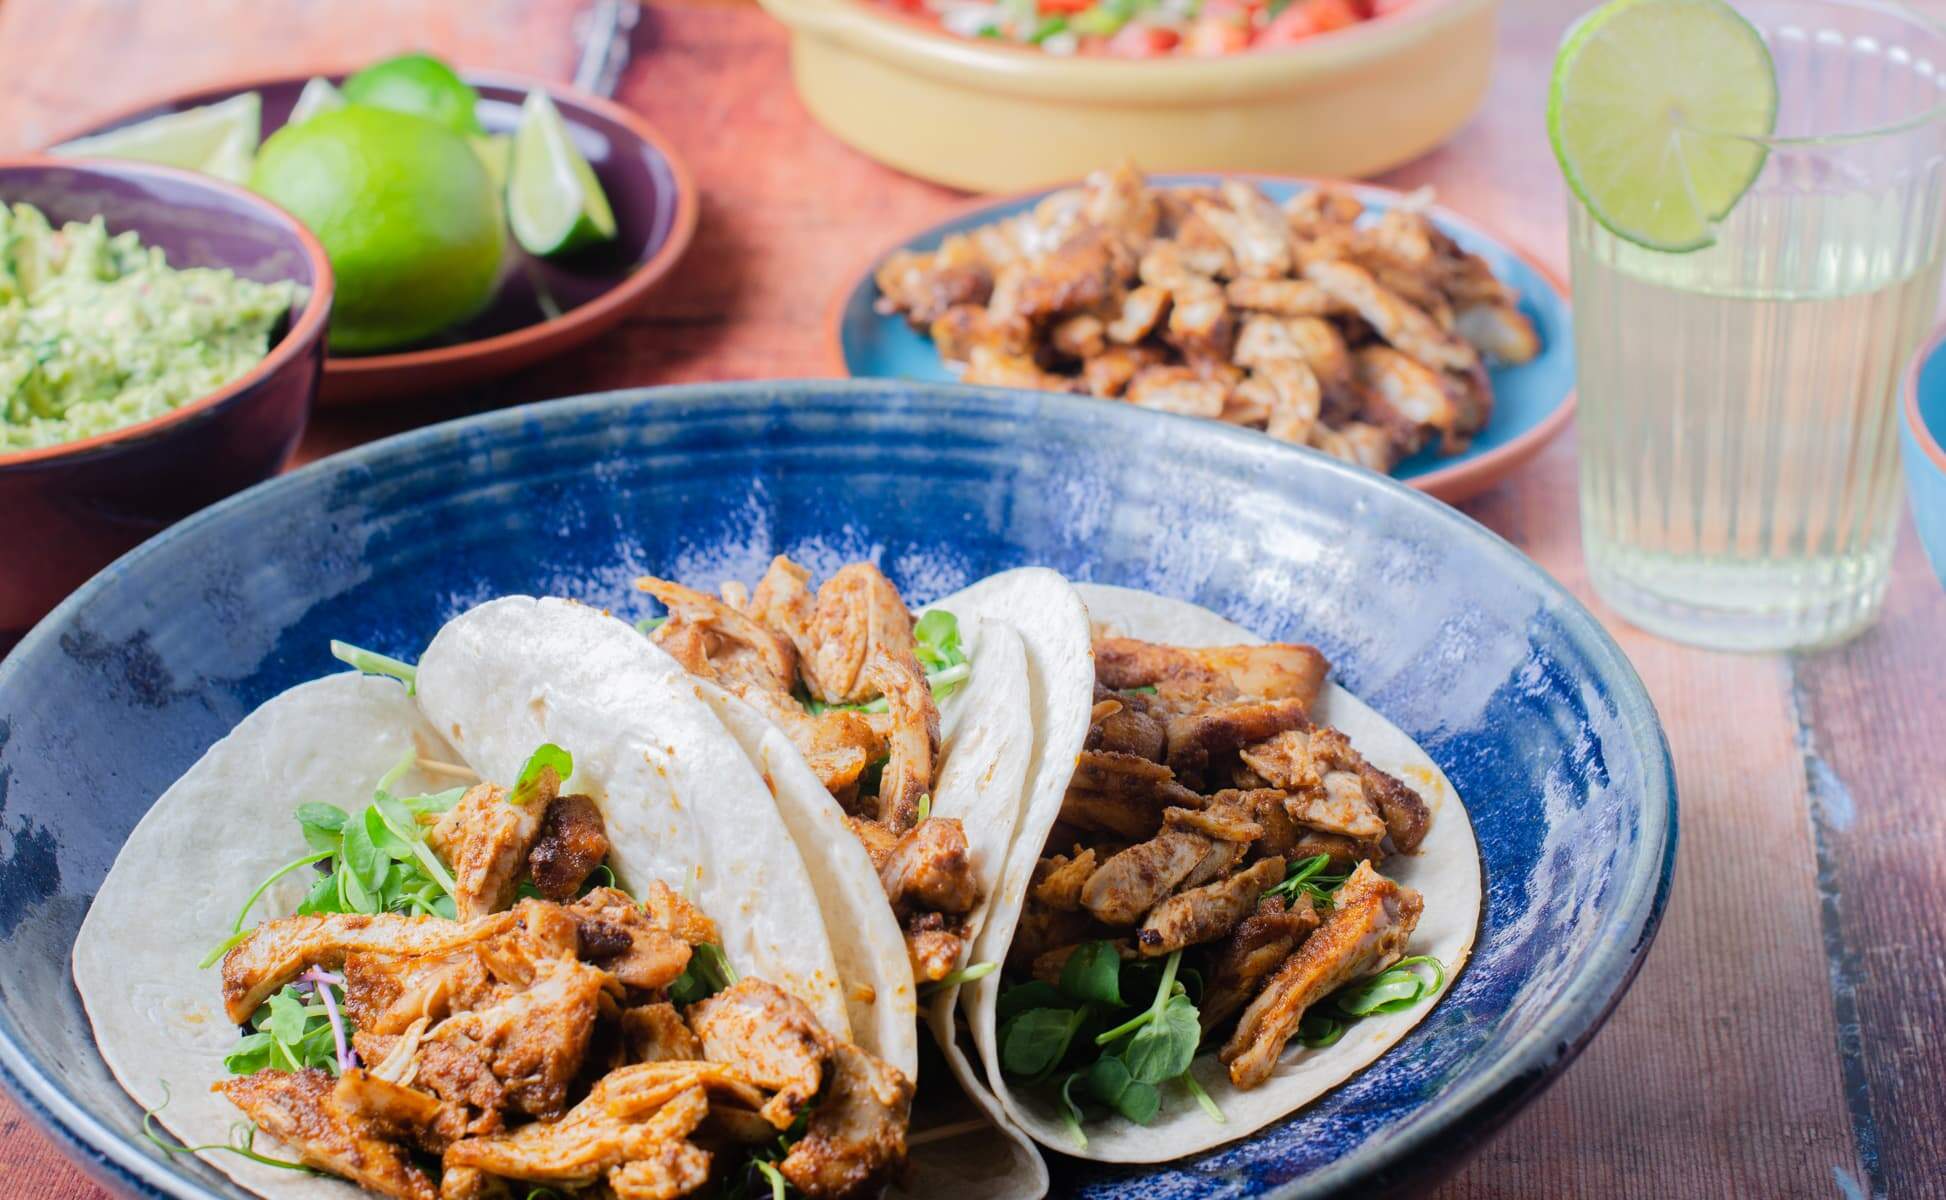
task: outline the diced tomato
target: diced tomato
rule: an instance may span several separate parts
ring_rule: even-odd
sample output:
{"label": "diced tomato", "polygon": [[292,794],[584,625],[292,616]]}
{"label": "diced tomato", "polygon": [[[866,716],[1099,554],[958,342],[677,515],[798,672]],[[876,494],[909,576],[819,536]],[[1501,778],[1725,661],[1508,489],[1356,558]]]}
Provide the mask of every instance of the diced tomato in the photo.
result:
{"label": "diced tomato", "polygon": [[1175,30],[1140,24],[1131,24],[1124,27],[1108,40],[1104,48],[1108,54],[1132,58],[1148,58],[1166,54],[1178,44],[1180,37]]}
{"label": "diced tomato", "polygon": [[1205,16],[1192,25],[1182,43],[1181,49],[1186,54],[1200,56],[1219,56],[1247,49],[1250,43],[1250,33],[1242,23],[1210,18]]}
{"label": "diced tomato", "polygon": [[1323,33],[1345,28],[1359,23],[1369,15],[1369,10],[1361,10],[1360,0],[1297,0],[1272,20],[1260,34],[1257,43],[1260,47],[1290,44]]}
{"label": "diced tomato", "polygon": [[1037,0],[1037,8],[1040,13],[1054,15],[1066,15],[1077,14],[1093,7],[1097,0]]}

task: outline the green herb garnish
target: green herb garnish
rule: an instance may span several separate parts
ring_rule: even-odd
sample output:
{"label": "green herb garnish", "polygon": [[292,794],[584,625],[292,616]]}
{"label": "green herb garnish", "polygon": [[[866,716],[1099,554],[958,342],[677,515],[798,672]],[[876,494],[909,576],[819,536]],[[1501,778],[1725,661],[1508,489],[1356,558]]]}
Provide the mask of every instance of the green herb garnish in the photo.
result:
{"label": "green herb garnish", "polygon": [[1349,874],[1323,875],[1330,862],[1330,855],[1320,854],[1288,865],[1284,879],[1264,892],[1263,896],[1278,896],[1292,903],[1300,893],[1310,896],[1315,905],[1329,909],[1333,903],[1332,894],[1349,878]]}
{"label": "green herb garnish", "polygon": [[508,796],[508,802],[517,805],[524,805],[530,802],[538,791],[544,770],[551,768],[555,772],[557,786],[566,783],[573,771],[573,758],[567,751],[551,743],[544,743],[533,752],[523,766]]}
{"label": "green herb garnish", "polygon": [[918,990],[921,996],[928,996],[957,985],[962,985],[985,977],[998,969],[999,964],[993,960],[970,964],[965,967],[951,971],[937,980],[921,986]]}
{"label": "green herb garnish", "polygon": [[[225,1069],[235,1075],[250,1075],[266,1068],[293,1071],[316,1067],[338,1075],[339,1064],[328,1010],[315,988],[337,986],[322,983],[305,992],[292,983],[271,996],[249,1020],[250,1032],[243,1035],[223,1060]],[[342,990],[333,990],[334,999],[342,995]]]}
{"label": "green herb garnish", "polygon": [[311,1174],[318,1173],[304,1164],[269,1157],[254,1150],[255,1125],[247,1121],[239,1121],[231,1127],[230,1142],[195,1145],[173,1144],[165,1140],[156,1127],[156,1117],[170,1103],[171,1095],[167,1081],[160,1081],[164,1095],[162,1104],[145,1111],[140,1132],[142,1137],[164,1153],[172,1156],[210,1151],[221,1151],[235,1154],[263,1165]]}
{"label": "green herb garnish", "polygon": [[702,943],[693,947],[690,959],[684,971],[668,988],[669,999],[679,1007],[686,1007],[716,994],[737,981],[738,975],[720,946],[709,943]]}
{"label": "green herb garnish", "polygon": [[416,667],[401,660],[334,639],[329,642],[330,653],[339,660],[366,674],[386,676],[399,680],[407,686],[409,695],[416,694]]}

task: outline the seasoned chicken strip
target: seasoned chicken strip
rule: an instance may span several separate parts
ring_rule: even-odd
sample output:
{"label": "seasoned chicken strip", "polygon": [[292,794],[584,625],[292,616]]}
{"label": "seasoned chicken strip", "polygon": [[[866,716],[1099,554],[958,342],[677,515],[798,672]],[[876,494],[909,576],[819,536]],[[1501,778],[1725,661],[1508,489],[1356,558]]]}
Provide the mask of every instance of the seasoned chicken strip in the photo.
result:
{"label": "seasoned chicken strip", "polygon": [[778,1169],[798,1192],[813,1200],[849,1200],[874,1196],[902,1170],[906,1155],[905,1135],[913,1092],[912,1084],[896,1068],[851,1045],[838,1045],[830,1063],[831,1083],[811,1113],[805,1135],[794,1144]]}
{"label": "seasoned chicken strip", "polygon": [[1131,926],[1188,876],[1210,850],[1212,840],[1193,832],[1165,827],[1156,837],[1113,855],[1092,874],[1082,889],[1081,900],[1087,911],[1105,923],[1118,926]]}
{"label": "seasoned chicken strip", "polygon": [[886,698],[893,729],[888,740],[888,755],[879,786],[877,816],[880,823],[899,833],[911,828],[917,819],[921,800],[931,792],[940,740],[940,717],[930,686],[914,655],[909,621],[905,626],[904,643],[884,642],[875,645],[864,672],[867,684]]}
{"label": "seasoned chicken strip", "polygon": [[705,1059],[701,1044],[671,1003],[660,1002],[623,1009],[619,1019],[630,1057],[639,1062],[661,1062]]}
{"label": "seasoned chicken strip", "polygon": [[1278,643],[1185,648],[1113,636],[1095,638],[1097,682],[1108,688],[1120,690],[1155,685],[1160,693],[1163,683],[1181,681],[1193,685],[1198,698],[1232,699],[1238,696],[1299,700],[1307,709],[1316,703],[1330,666],[1314,646]]}
{"label": "seasoned chicken strip", "polygon": [[457,1013],[436,1025],[421,1040],[416,1084],[445,1100],[489,1114],[508,1110],[550,1120],[565,1111],[569,1086],[581,1070],[602,993],[613,985],[605,972],[578,962],[557,960],[540,963],[531,986],[487,1008]]}
{"label": "seasoned chicken strip", "polygon": [[1230,281],[1225,288],[1226,298],[1236,308],[1286,317],[1322,317],[1342,311],[1343,307],[1315,284],[1305,280],[1285,279],[1239,278]]}
{"label": "seasoned chicken strip", "polygon": [[778,1130],[789,1128],[800,1109],[819,1093],[836,1042],[803,1002],[761,979],[746,978],[689,1008],[687,1017],[709,1061],[732,1066],[741,1078],[776,1093],[763,1109],[763,1114]]}
{"label": "seasoned chicken strip", "polygon": [[513,804],[507,790],[491,783],[476,784],[449,810],[441,816],[427,836],[427,842],[450,867],[455,884],[453,896],[458,920],[471,921],[510,907],[516,888],[561,781],[551,766],[542,768],[538,790],[526,804]]}
{"label": "seasoned chicken strip", "polygon": [[1295,699],[1248,701],[1210,707],[1171,719],[1167,724],[1168,763],[1179,774],[1203,769],[1214,756],[1259,742],[1280,732],[1308,724],[1305,701]]}
{"label": "seasoned chicken strip", "polygon": [[1368,862],[1360,865],[1333,896],[1333,908],[1321,926],[1296,949],[1244,1012],[1234,1033],[1219,1052],[1234,1084],[1243,1090],[1261,1085],[1268,1077],[1306,1010],[1345,983],[1381,970],[1399,959],[1424,906],[1420,894],[1377,874]]}
{"label": "seasoned chicken strip", "polygon": [[359,1067],[347,1069],[337,1082],[332,1094],[333,1102],[344,1111],[367,1120],[387,1136],[406,1140],[437,1154],[448,1144],[466,1134],[466,1117],[460,1110],[421,1090],[389,1081]]}
{"label": "seasoned chicken strip", "polygon": [[597,888],[565,909],[576,923],[578,956],[601,967],[627,986],[647,990],[665,988],[682,975],[691,958],[691,944],[668,930],[658,928],[644,909],[618,888]]}
{"label": "seasoned chicken strip", "polygon": [[350,1180],[371,1191],[400,1200],[437,1200],[438,1193],[430,1178],[411,1161],[400,1146],[384,1137],[379,1123],[346,1110],[334,1100],[334,1080],[325,1070],[310,1068],[295,1073],[267,1070],[219,1081],[214,1087],[240,1108],[259,1129],[294,1150],[304,1164]]}
{"label": "seasoned chicken strip", "polygon": [[1458,371],[1465,371],[1478,363],[1478,353],[1465,341],[1443,329],[1430,316],[1379,284],[1366,269],[1348,261],[1323,260],[1306,263],[1303,276],[1355,311],[1392,346],[1432,367]]}
{"label": "seasoned chicken strip", "polygon": [[1218,1026],[1243,1007],[1256,992],[1261,981],[1286,960],[1299,941],[1317,927],[1319,920],[1309,896],[1301,893],[1289,902],[1278,896],[1261,898],[1254,912],[1233,929],[1216,955],[1207,988],[1200,1007],[1201,1024],[1206,1031]]}
{"label": "seasoned chicken strip", "polygon": [[722,600],[671,581],[645,575],[635,580],[636,589],[649,593],[668,608],[672,618],[650,636],[661,645],[678,636],[684,625],[700,626],[713,640],[708,656],[709,672],[700,672],[737,692],[747,687],[789,694],[796,677],[797,657],[790,641]]}
{"label": "seasoned chicken strip", "polygon": [[518,917],[509,911],[467,924],[435,917],[392,914],[317,914],[288,917],[262,924],[226,954],[222,966],[222,988],[225,1012],[232,1023],[243,1024],[270,995],[313,964],[334,971],[343,966],[347,953],[362,952],[415,956],[443,954],[493,938],[514,928]]}
{"label": "seasoned chicken strip", "polygon": [[951,914],[963,914],[971,911],[979,899],[978,881],[974,878],[965,831],[957,819],[927,818],[902,835],[878,870],[888,901],[897,909],[916,907]]}
{"label": "seasoned chicken strip", "polygon": [[590,875],[606,859],[610,847],[600,809],[590,796],[579,795],[557,796],[546,808],[539,835],[528,855],[527,869],[530,879],[545,898],[559,902],[572,900]]}
{"label": "seasoned chicken strip", "polygon": [[1244,870],[1202,886],[1181,891],[1160,901],[1145,917],[1136,934],[1135,943],[1143,956],[1154,957],[1224,937],[1254,910],[1262,893],[1283,879],[1285,866],[1283,858],[1272,857],[1259,860]]}
{"label": "seasoned chicken strip", "polygon": [[1096,848],[1079,849],[1072,858],[1060,854],[1044,859],[1037,865],[1030,893],[1035,902],[1056,910],[1074,911],[1081,908],[1082,888],[1098,866]]}
{"label": "seasoned chicken strip", "polygon": [[503,1178],[540,1184],[587,1185],[634,1161],[661,1161],[677,1146],[676,1158],[689,1164],[683,1170],[700,1185],[707,1173],[708,1155],[684,1141],[708,1113],[707,1089],[743,1089],[742,1081],[724,1067],[706,1062],[643,1063],[609,1072],[564,1118],[554,1122],[533,1122],[507,1132],[461,1140],[448,1147],[442,1159],[446,1172],[465,1167]]}

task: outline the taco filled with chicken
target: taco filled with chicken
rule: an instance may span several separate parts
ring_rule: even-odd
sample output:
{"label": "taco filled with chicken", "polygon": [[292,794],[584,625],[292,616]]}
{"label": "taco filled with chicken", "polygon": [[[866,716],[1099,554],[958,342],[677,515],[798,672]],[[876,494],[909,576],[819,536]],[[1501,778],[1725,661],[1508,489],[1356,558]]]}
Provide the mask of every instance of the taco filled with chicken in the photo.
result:
{"label": "taco filled with chicken", "polygon": [[[1066,595],[1008,596],[1028,645],[1039,736],[1023,809],[994,908],[971,954],[1003,967],[962,989],[959,1002],[979,1071],[967,1084],[989,1088],[1009,1119],[1047,1148],[1100,1161],[1163,1162],[1243,1136],[1293,1112],[1378,1059],[1432,1009],[1459,972],[1471,948],[1482,902],[1479,855],[1464,806],[1437,766],[1402,732],[1328,679],[1329,664],[1313,646],[1269,643],[1197,606],[1125,588],[1061,584]],[[982,612],[980,590],[1009,583],[999,575],[956,599],[963,611]]]}
{"label": "taco filled with chicken", "polygon": [[[853,916],[840,949],[826,930],[832,891],[815,882],[760,775],[679,672],[669,671],[632,629],[576,605],[503,600],[450,624],[414,669],[354,652],[353,662],[411,682],[347,673],[303,684],[257,708],[154,803],[105,879],[73,947],[74,977],[108,1065],[149,1116],[143,1129],[161,1150],[196,1153],[253,1191],[275,1196],[380,1195],[422,1200],[509,1196],[876,1195],[904,1172],[915,1063],[910,973],[897,929],[881,902]],[[477,697],[520,685],[519,670],[472,652],[512,607],[551,639],[525,648],[537,663],[556,650],[606,649],[594,622],[607,622],[644,655],[594,666],[555,656],[548,683],[519,690],[523,720],[481,725]],[[615,722],[618,708],[653,711],[651,728]]]}

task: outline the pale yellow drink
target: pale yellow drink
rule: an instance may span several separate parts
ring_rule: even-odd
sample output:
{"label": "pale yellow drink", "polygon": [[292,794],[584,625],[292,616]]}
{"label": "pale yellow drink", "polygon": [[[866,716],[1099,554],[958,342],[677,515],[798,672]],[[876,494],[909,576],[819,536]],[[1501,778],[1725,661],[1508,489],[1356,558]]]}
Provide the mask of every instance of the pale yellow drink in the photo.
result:
{"label": "pale yellow drink", "polygon": [[1850,0],[1754,0],[1734,6],[1759,28],[1777,66],[1778,130],[1756,182],[1715,228],[1715,244],[1681,254],[1652,250],[1614,235],[1577,199],[1570,212],[1584,546],[1595,590],[1628,620],[1667,636],[1728,649],[1807,647],[1843,639],[1870,624],[1883,600],[1901,498],[1895,395],[1900,375],[1938,309],[1946,219],[1946,35],[1893,5]]}

